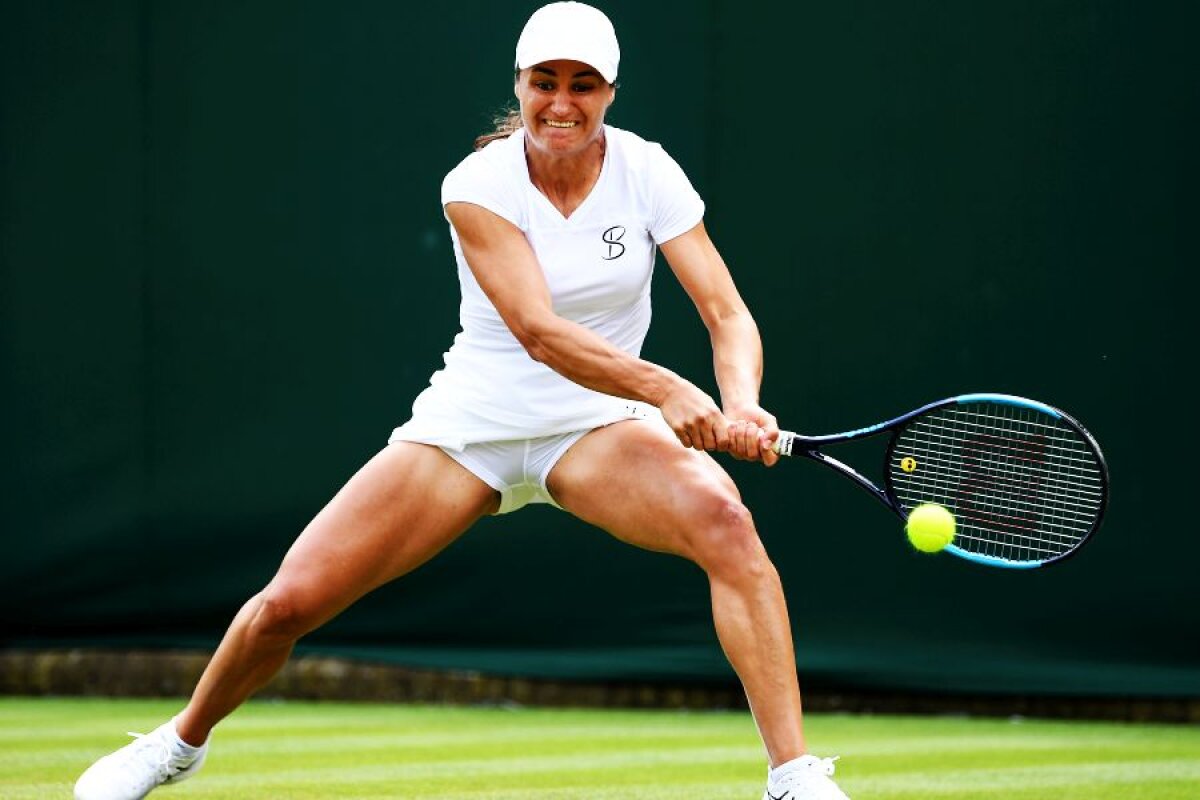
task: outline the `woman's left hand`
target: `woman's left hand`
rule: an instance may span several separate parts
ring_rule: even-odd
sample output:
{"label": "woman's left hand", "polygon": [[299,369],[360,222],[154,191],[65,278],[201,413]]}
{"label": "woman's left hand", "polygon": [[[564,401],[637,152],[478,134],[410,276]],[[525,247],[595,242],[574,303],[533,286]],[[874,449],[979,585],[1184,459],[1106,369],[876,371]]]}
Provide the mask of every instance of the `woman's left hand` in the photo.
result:
{"label": "woman's left hand", "polygon": [[760,461],[768,468],[778,462],[779,456],[771,448],[778,437],[779,429],[775,417],[756,404],[748,404],[724,409],[724,414],[730,422],[729,433],[730,441],[728,452],[740,460]]}

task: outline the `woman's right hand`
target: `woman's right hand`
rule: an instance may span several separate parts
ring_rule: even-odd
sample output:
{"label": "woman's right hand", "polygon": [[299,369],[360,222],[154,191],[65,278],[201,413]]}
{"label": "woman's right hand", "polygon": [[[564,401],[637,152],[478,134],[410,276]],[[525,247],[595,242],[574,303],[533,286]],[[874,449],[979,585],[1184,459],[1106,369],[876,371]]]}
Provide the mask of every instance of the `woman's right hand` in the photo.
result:
{"label": "woman's right hand", "polygon": [[725,451],[729,449],[729,422],[712,398],[693,384],[682,379],[666,395],[659,407],[665,420],[684,447],[710,451]]}

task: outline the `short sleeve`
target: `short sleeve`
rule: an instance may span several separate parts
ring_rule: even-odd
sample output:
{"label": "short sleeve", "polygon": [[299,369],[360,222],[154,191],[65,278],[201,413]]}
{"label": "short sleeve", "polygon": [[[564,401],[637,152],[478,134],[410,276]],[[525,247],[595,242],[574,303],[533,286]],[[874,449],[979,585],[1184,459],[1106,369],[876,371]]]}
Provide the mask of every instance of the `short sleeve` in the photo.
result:
{"label": "short sleeve", "polygon": [[506,179],[502,171],[486,156],[484,150],[471,154],[445,176],[441,189],[441,202],[443,207],[452,202],[466,202],[481,206],[519,227],[523,227],[517,193],[512,181]]}
{"label": "short sleeve", "polygon": [[651,194],[653,205],[650,233],[656,244],[662,244],[692,229],[703,220],[705,208],[704,203],[677,162],[657,144],[652,144],[648,149],[648,173],[652,181]]}

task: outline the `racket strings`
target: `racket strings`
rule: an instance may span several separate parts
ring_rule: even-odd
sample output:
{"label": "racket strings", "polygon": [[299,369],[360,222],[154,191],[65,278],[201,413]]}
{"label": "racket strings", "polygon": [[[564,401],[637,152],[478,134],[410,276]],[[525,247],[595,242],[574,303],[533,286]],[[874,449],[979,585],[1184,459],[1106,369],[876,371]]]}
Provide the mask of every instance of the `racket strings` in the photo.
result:
{"label": "racket strings", "polygon": [[949,458],[945,454],[945,448],[959,444],[958,440],[934,434],[929,437],[929,445],[924,448],[920,442],[913,444],[913,452],[923,456],[923,463],[929,466],[941,468],[958,476],[970,473],[982,473],[994,475],[999,480],[1007,480],[1014,488],[1039,489],[1047,487],[1068,492],[1077,492],[1083,497],[1097,500],[1103,495],[1099,488],[1089,488],[1067,479],[1057,472],[1027,468],[1019,472],[1015,471],[1004,472],[996,469],[992,459]]}
{"label": "racket strings", "polygon": [[1104,503],[1104,481],[1099,460],[1087,438],[1065,421],[1037,409],[987,402],[941,407],[914,419],[897,434],[888,471],[893,490],[906,511],[923,503],[939,503],[952,511],[960,523],[955,546],[978,554],[1016,562],[1040,562],[1069,552],[1091,532]]}
{"label": "racket strings", "polygon": [[[993,479],[992,489],[998,493],[1010,495],[1013,502],[1035,502],[1039,491],[1047,489],[1059,492],[1064,509],[1077,508],[1081,517],[1091,520],[1095,508],[1103,496],[1098,484],[1093,488],[1073,480],[1067,480],[1058,473],[1027,466],[1020,471],[998,469],[992,461],[977,458],[974,462],[954,456],[955,448],[961,444],[961,438],[946,435],[939,429],[928,429],[919,425],[917,433],[911,440],[910,450],[923,469],[920,478],[922,482],[942,484],[942,488],[951,489],[966,481],[986,476]],[[897,480],[909,478],[914,484],[916,479],[908,475],[894,476]]]}

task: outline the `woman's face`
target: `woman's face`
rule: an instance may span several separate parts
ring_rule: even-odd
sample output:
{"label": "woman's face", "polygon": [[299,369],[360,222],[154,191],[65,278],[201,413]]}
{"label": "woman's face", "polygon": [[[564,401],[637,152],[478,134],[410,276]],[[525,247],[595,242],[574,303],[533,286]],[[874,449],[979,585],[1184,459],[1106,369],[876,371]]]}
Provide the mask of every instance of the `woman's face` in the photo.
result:
{"label": "woman's face", "polygon": [[528,141],[536,148],[553,155],[569,155],[582,152],[600,137],[605,113],[615,96],[615,89],[607,83],[597,71],[580,61],[557,60],[542,63],[520,71],[517,78],[514,91],[520,105],[520,110]]}

